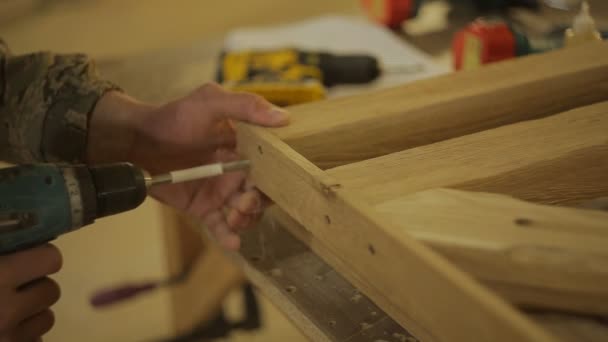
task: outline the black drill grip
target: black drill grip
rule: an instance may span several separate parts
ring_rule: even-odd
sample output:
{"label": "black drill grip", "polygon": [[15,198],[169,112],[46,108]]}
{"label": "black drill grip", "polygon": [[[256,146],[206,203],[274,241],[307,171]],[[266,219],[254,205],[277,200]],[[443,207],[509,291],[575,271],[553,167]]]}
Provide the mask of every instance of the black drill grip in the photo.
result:
{"label": "black drill grip", "polygon": [[324,85],[329,87],[340,84],[365,84],[373,81],[380,75],[381,71],[377,59],[368,55],[335,55],[327,53],[318,53],[319,62],[318,66],[322,72]]}
{"label": "black drill grip", "polygon": [[97,196],[97,218],[116,214],[130,210],[135,208],[142,204],[146,197],[147,193],[144,174],[141,170],[128,163],[119,163],[106,165],[90,167],[90,171]]}

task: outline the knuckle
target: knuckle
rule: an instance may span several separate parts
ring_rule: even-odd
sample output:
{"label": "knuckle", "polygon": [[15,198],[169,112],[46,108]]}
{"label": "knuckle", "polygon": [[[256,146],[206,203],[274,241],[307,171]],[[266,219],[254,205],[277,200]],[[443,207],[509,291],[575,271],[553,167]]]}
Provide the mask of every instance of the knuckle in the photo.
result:
{"label": "knuckle", "polygon": [[260,108],[264,101],[262,97],[256,94],[241,93],[236,96],[239,96],[241,101],[241,110],[246,113],[254,113]]}
{"label": "knuckle", "polygon": [[207,82],[201,86],[197,89],[197,93],[201,94],[202,95],[207,95],[216,94],[223,91],[223,88],[218,84],[214,82]]}
{"label": "knuckle", "polygon": [[43,334],[49,331],[54,325],[56,320],[55,317],[54,312],[51,310],[47,310],[40,314],[41,315],[40,319],[41,323],[41,329]]}
{"label": "knuckle", "polygon": [[46,278],[47,284],[47,302],[51,305],[55,304],[60,298],[61,296],[61,291],[60,287],[57,282],[49,278]]}
{"label": "knuckle", "polygon": [[62,255],[60,251],[57,247],[53,245],[49,245],[48,254],[46,257],[46,259],[48,263],[48,274],[52,274],[57,272],[62,268],[63,264],[63,259]]}
{"label": "knuckle", "polygon": [[0,307],[0,334],[6,333],[6,332],[11,330],[13,327],[14,315],[14,311],[10,309],[11,308],[3,305],[3,307]]}

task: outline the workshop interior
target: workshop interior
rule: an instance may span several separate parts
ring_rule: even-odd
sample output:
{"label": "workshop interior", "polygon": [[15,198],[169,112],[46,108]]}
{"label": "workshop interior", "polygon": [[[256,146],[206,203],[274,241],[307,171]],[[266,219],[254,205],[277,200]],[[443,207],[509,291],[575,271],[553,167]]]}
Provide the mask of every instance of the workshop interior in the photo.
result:
{"label": "workshop interior", "polygon": [[[608,341],[608,93],[608,2],[600,0],[317,0],[300,1],[250,0],[199,1],[193,0],[0,0],[0,37],[16,55],[45,51],[85,54],[93,58],[101,76],[140,100],[159,105],[183,96],[211,81],[230,91],[253,93],[291,113],[290,125],[277,129],[235,124],[239,159],[156,173],[127,162],[94,165],[55,163],[16,165],[0,162],[0,258],[52,241],[63,253],[63,269],[51,277],[61,286],[61,298],[52,308],[56,323],[42,340],[49,342],[92,341],[361,341],[384,342],[450,341]],[[234,174],[245,171],[272,203],[260,221],[242,232],[239,251],[226,251],[208,232],[203,221],[151,198],[156,188]]]}

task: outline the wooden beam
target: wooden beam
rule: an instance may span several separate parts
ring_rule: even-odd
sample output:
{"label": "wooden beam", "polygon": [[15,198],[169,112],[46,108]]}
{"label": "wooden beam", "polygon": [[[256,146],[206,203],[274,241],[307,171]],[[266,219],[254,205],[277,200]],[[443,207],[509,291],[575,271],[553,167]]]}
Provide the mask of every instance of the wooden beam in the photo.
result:
{"label": "wooden beam", "polygon": [[349,97],[292,107],[293,125],[275,130],[277,135],[310,161],[324,169],[368,159],[398,151],[472,133],[515,122],[542,117],[592,103],[608,100],[608,42],[588,43],[584,47],[561,50],[489,65],[473,71],[460,72],[429,79],[390,89]]}
{"label": "wooden beam", "polygon": [[[344,342],[385,340],[415,341],[393,321],[356,288],[360,285],[345,279],[322,258],[337,260],[322,242],[314,239],[311,233],[276,206],[268,210],[264,219],[255,229],[245,232],[242,236],[243,241],[242,260],[245,271],[252,282],[267,296],[313,341],[340,341]],[[584,341],[595,342],[606,341],[608,337],[608,327],[599,320],[593,317],[543,311],[531,311],[525,313],[564,342]]]}
{"label": "wooden beam", "polygon": [[561,341],[566,342],[603,342],[608,341],[608,325],[600,319],[591,317],[573,316],[563,314],[547,312],[530,313],[532,319],[557,336],[559,336]]}
{"label": "wooden beam", "polygon": [[417,193],[377,205],[376,209],[407,233],[428,244],[466,271],[482,280],[518,305],[541,307],[595,314],[608,315],[608,212],[532,204],[501,195],[469,192],[444,189],[436,189]]}
{"label": "wooden beam", "polygon": [[[170,287],[173,326],[176,333],[186,333],[198,325],[215,317],[229,292],[243,284],[244,276],[241,270],[216,246],[210,240],[203,240],[201,234],[192,228],[198,226],[184,215],[171,208],[161,206],[166,242],[166,251],[168,262],[168,270],[170,275],[181,274],[186,268],[193,267],[184,283]],[[202,291],[201,284],[205,284]],[[213,282],[208,281],[213,278]]]}
{"label": "wooden beam", "polygon": [[551,336],[522,316],[513,308],[436,254],[404,233],[398,225],[384,219],[368,206],[354,193],[345,188],[287,145],[268,129],[239,124],[237,128],[239,151],[253,163],[251,175],[257,186],[298,222],[309,229],[315,238],[325,242],[334,255],[343,261],[341,272],[366,283],[366,293],[372,300],[401,324],[411,330],[417,338],[427,341],[481,340],[496,341],[554,341]]}
{"label": "wooden beam", "polygon": [[367,201],[374,204],[400,197],[405,194],[438,187],[449,187],[467,190],[508,194],[525,200],[550,204],[575,204],[581,201],[608,195],[608,102],[602,102],[541,119],[522,122],[399,152],[329,170],[328,174],[339,180],[342,185],[361,191]]}

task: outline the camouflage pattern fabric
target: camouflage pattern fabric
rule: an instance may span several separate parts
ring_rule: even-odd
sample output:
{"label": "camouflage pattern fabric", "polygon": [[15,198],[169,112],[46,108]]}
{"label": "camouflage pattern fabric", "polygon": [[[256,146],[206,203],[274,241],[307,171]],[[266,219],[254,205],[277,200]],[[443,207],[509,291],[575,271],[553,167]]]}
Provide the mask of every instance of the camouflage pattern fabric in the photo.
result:
{"label": "camouflage pattern fabric", "polygon": [[4,42],[0,40],[0,160],[16,163],[51,162],[64,162],[69,163],[84,162],[86,150],[87,132],[89,117],[99,99],[106,91],[119,89],[116,86],[99,78],[93,62],[82,54],[59,55],[48,52],[42,52],[25,55],[12,55]]}

